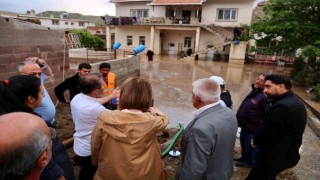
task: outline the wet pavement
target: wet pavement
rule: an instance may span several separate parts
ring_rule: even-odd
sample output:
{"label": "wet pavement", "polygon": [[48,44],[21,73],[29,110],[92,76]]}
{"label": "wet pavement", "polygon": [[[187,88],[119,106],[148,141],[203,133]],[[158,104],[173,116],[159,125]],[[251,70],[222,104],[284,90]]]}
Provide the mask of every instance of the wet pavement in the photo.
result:
{"label": "wet pavement", "polygon": [[[288,75],[290,72],[290,67],[279,67],[271,65],[247,64],[243,65],[235,62],[231,63],[221,61],[203,60],[195,61],[190,58],[180,59],[176,56],[155,56],[154,62],[148,62],[146,57],[141,56],[141,72],[140,76],[150,81],[153,88],[155,106],[159,108],[169,116],[170,122],[168,127],[178,127],[179,122],[186,126],[192,119],[192,111],[194,111],[191,100],[191,85],[193,81],[202,78],[206,78],[215,75],[221,76],[226,81],[226,88],[231,92],[233,103],[233,110],[236,112],[241,102],[251,89],[251,84],[255,82],[256,77],[261,73],[275,73]],[[298,165],[292,169],[284,173],[284,176],[277,177],[277,179],[297,179],[301,180],[308,179],[320,179],[320,151],[319,139],[311,129],[307,127],[304,134],[303,140],[303,144],[301,148],[301,159]],[[234,177],[231,179],[241,179],[244,177]],[[308,112],[309,116],[314,119],[311,114],[312,113]],[[317,103],[316,108],[320,107]],[[300,89],[299,91],[305,91]]]}

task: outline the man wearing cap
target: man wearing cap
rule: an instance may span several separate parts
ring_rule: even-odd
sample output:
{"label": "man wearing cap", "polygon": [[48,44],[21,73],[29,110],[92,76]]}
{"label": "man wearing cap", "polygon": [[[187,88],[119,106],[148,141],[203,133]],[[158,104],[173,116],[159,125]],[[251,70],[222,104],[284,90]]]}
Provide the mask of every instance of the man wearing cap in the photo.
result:
{"label": "man wearing cap", "polygon": [[218,76],[212,76],[209,78],[217,82],[220,86],[221,91],[220,100],[221,105],[228,107],[232,109],[232,104],[233,104],[232,102],[231,95],[229,91],[230,90],[225,90],[225,83],[224,79]]}
{"label": "man wearing cap", "polygon": [[252,86],[252,90],[246,97],[241,104],[236,114],[238,123],[238,125],[241,129],[240,136],[241,153],[241,157],[234,160],[239,162],[235,166],[246,167],[250,167],[255,164],[255,156],[257,152],[257,148],[251,147],[251,141],[253,137],[257,132],[261,125],[265,110],[265,100],[266,96],[263,92],[264,87],[265,83],[265,75],[261,74],[257,77],[256,82]]}

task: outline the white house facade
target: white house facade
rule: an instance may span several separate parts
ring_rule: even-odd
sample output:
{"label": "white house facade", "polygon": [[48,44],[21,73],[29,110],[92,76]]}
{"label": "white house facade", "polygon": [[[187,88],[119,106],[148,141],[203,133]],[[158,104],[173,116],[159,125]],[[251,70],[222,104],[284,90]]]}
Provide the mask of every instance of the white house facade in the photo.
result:
{"label": "white house facade", "polygon": [[[132,49],[140,44],[144,44],[146,49],[151,49],[157,54],[177,54],[181,51],[185,51],[191,48],[193,52],[199,53],[213,47],[220,51],[224,51],[224,46],[228,40],[232,40],[233,36],[234,28],[243,24],[251,24],[252,12],[254,8],[255,0],[163,0],[112,0],[116,5],[116,17],[110,18],[106,18],[106,37],[108,43],[108,38],[111,38],[110,31],[110,26],[115,26],[115,42],[119,42],[123,45],[119,49]],[[107,44],[107,48],[111,48],[111,42]]]}

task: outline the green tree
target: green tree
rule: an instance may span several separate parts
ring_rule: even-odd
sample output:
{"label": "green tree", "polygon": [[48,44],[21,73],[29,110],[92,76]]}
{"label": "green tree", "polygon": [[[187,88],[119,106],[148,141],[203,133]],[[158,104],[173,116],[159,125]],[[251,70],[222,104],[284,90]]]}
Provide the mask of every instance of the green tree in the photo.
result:
{"label": "green tree", "polygon": [[[316,58],[320,56],[320,0],[271,0],[263,7],[264,15],[258,17],[258,21],[250,26],[251,33],[256,34],[263,38],[257,40],[257,45],[268,47],[274,52],[285,52],[285,55],[293,54],[296,50],[300,48],[302,49],[301,58],[294,63],[291,74],[291,78],[302,85],[315,86],[320,84],[320,60]],[[302,58],[308,57],[306,61]]]}
{"label": "green tree", "polygon": [[80,41],[83,46],[87,48],[101,48],[105,47],[105,42],[101,39],[98,37],[91,35],[88,31],[81,29],[77,29],[79,30],[71,30],[70,32],[75,34],[79,34],[80,36]]}

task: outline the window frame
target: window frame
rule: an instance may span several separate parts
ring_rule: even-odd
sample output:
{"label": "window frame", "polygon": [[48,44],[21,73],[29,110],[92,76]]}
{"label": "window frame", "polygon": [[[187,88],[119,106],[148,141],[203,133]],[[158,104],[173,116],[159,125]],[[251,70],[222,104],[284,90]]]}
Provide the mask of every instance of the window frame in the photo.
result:
{"label": "window frame", "polygon": [[127,46],[129,46],[133,44],[133,36],[129,35],[127,35]]}
{"label": "window frame", "polygon": [[[139,36],[139,45],[145,45],[145,43],[146,37],[144,36]],[[141,43],[142,42],[144,43]]]}
{"label": "window frame", "polygon": [[144,18],[145,17],[149,17],[149,9],[130,9],[130,17],[140,17]]}
{"label": "window frame", "polygon": [[86,26],[85,25],[85,22],[79,22],[79,26],[82,27]]}
{"label": "window frame", "polygon": [[184,47],[187,48],[191,48],[192,46],[192,37],[184,37]]}
{"label": "window frame", "polygon": [[56,19],[52,19],[52,25],[60,25],[60,21]]}
{"label": "window frame", "polygon": [[[239,9],[237,8],[217,8],[217,10],[216,21],[221,22],[236,22],[238,21],[238,17]],[[229,15],[225,13],[227,12],[229,11]],[[221,14],[220,15],[220,11],[222,11],[222,14]],[[220,16],[222,15],[222,17]],[[227,17],[228,16],[230,17]]]}

